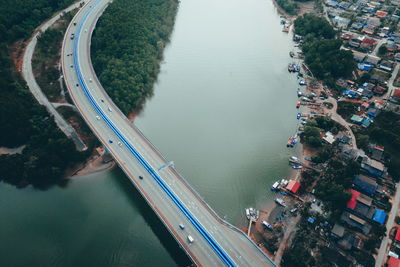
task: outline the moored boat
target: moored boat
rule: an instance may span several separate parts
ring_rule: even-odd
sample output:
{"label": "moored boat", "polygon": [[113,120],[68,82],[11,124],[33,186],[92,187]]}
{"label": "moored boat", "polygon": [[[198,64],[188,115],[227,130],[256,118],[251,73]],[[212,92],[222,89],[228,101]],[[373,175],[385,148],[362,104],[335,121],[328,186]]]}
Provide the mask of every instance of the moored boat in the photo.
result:
{"label": "moored boat", "polygon": [[255,208],[249,207],[251,208],[246,208],[246,216],[248,220],[252,219],[253,221],[254,222],[258,220],[259,216],[259,210],[253,209]]}
{"label": "moored boat", "polygon": [[295,165],[294,164],[293,169],[301,169],[304,167],[300,165]]}
{"label": "moored boat", "polygon": [[286,207],[286,205],[285,201],[281,198],[276,198],[275,201],[276,203],[284,207]]}
{"label": "moored boat", "polygon": [[294,137],[290,137],[287,144],[287,147],[291,147],[292,143],[294,139]]}
{"label": "moored boat", "polygon": [[266,228],[269,229],[273,229],[273,226],[267,222],[266,221],[262,221],[262,225]]}
{"label": "moored boat", "polygon": [[279,182],[275,182],[271,187],[272,192],[273,191],[276,191],[280,185],[280,183]]}

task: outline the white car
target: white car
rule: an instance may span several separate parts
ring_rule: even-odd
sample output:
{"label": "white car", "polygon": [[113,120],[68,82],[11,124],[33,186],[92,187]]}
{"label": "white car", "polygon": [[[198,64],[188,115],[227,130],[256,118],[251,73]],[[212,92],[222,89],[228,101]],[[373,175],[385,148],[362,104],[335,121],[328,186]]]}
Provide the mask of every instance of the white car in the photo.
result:
{"label": "white car", "polygon": [[121,148],[122,144],[121,141],[120,143],[119,141],[118,144]]}
{"label": "white car", "polygon": [[89,80],[90,84],[92,81],[92,79],[90,77]]}
{"label": "white car", "polygon": [[100,120],[100,117],[98,116],[95,117],[97,118],[95,119]]}
{"label": "white car", "polygon": [[111,112],[112,112],[112,110],[109,106],[108,108],[108,111]]}

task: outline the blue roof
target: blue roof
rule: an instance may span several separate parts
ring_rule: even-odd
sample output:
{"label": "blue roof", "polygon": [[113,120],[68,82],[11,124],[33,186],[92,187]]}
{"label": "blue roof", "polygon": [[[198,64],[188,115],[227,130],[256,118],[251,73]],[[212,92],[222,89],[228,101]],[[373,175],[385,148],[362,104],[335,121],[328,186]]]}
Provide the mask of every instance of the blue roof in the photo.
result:
{"label": "blue roof", "polygon": [[385,212],[383,211],[385,210],[377,209],[376,208],[373,218],[373,220],[377,222],[382,225],[385,223],[386,216],[387,216]]}
{"label": "blue roof", "polygon": [[369,127],[371,123],[371,120],[368,118],[364,118],[361,124],[365,127]]}
{"label": "blue roof", "polygon": [[315,219],[313,217],[309,217],[308,220],[309,223],[314,223]]}

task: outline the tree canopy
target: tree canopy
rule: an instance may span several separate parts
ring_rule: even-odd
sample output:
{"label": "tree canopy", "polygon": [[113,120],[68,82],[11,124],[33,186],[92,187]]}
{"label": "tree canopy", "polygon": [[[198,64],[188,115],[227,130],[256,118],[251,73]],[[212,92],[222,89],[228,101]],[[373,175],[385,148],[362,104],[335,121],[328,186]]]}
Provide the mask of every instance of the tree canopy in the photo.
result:
{"label": "tree canopy", "polygon": [[92,41],[92,56],[95,70],[106,91],[122,111],[126,114],[141,108],[146,98],[152,95],[153,86],[157,78],[164,48],[172,31],[178,4],[178,0],[150,0],[146,1],[132,0],[118,0],[108,7],[99,20]]}
{"label": "tree canopy", "polygon": [[304,36],[304,44],[303,42],[302,50],[305,56],[305,62],[309,67],[316,78],[331,82],[339,78],[343,77],[345,78],[351,76],[352,73],[356,66],[351,51],[341,50],[342,41],[336,38],[336,32],[326,19],[322,18],[310,13],[308,13],[296,19],[294,23],[296,35],[297,34]]}
{"label": "tree canopy", "polygon": [[0,146],[13,147],[25,145],[22,154],[6,155],[0,156],[0,180],[19,186],[30,184],[43,188],[52,184],[59,183],[64,173],[65,168],[82,159],[84,155],[76,151],[73,142],[67,138],[56,126],[53,119],[43,107],[39,105],[28,90],[26,85],[15,71],[10,55],[11,45],[18,40],[23,40],[29,37],[37,26],[52,15],[57,10],[64,8],[73,2],[73,0],[23,0],[19,1],[1,0],[0,7],[0,59],[1,63],[0,68],[0,123],[2,127],[0,134]]}

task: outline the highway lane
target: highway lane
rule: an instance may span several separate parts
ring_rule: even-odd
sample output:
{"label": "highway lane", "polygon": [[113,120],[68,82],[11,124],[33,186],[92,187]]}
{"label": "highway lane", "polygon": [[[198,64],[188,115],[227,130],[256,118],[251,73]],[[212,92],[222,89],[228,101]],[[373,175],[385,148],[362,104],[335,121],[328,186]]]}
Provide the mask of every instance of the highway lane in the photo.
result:
{"label": "highway lane", "polygon": [[[63,47],[63,69],[69,91],[75,103],[89,125],[100,139],[107,147],[121,167],[139,189],[152,207],[164,222],[169,230],[197,264],[214,266],[223,264],[220,259],[200,234],[161,189],[158,185],[135,158],[125,145],[119,146],[117,136],[106,124],[102,119],[96,120],[97,112],[90,103],[79,85],[77,75],[75,71],[74,60],[71,55],[74,41],[69,39],[72,33],[76,31],[77,26],[71,24],[67,31]],[[267,266],[273,264],[242,232],[222,221],[180,176],[173,168],[169,167],[161,171],[162,178],[174,193],[181,200],[191,213],[234,260],[236,264],[246,266]],[[80,60],[80,67],[87,85],[95,100],[106,115],[142,156],[155,170],[167,162],[158,152],[124,116],[105,93],[93,70],[90,58],[90,40],[92,31],[99,16],[107,5],[107,1],[101,1],[93,9],[82,28],[82,32],[78,45],[78,53]],[[73,20],[78,25],[94,1],[91,1],[81,10]],[[186,238],[189,232],[197,241],[189,245]],[[183,222],[187,228],[183,231],[178,229],[178,224]],[[143,180],[136,179],[138,175],[144,176]],[[108,143],[109,138],[113,140],[112,144]],[[109,106],[113,111],[108,111]]]}

